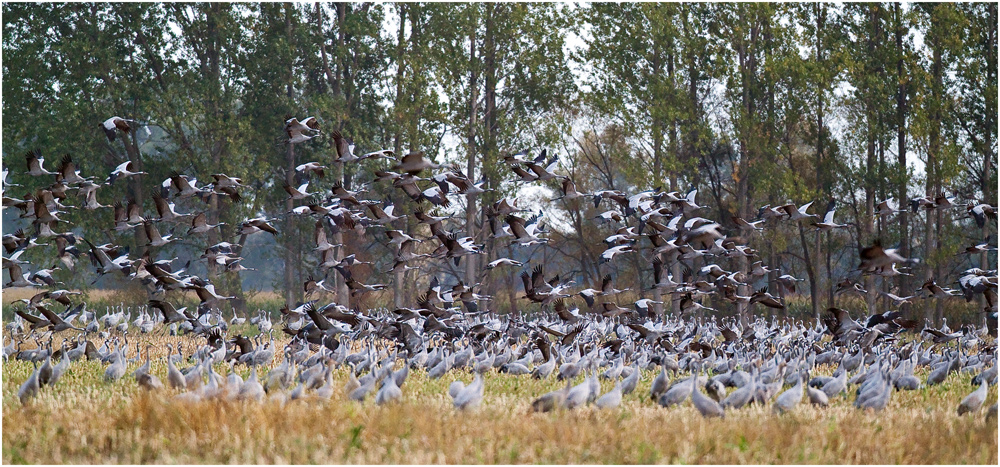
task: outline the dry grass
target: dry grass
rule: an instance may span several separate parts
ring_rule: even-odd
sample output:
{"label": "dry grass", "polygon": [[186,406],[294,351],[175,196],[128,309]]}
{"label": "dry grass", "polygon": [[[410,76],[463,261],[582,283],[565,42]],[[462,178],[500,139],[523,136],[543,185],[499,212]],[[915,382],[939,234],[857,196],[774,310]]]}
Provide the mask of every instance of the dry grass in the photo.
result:
{"label": "dry grass", "polygon": [[[852,398],[837,398],[831,408],[818,410],[802,405],[791,415],[775,416],[765,407],[729,412],[724,420],[703,420],[690,404],[666,410],[648,400],[648,387],[654,375],[646,373],[637,391],[626,397],[621,408],[605,412],[589,408],[545,414],[529,413],[531,399],[562,385],[554,379],[543,381],[493,374],[488,377],[484,402],[477,411],[456,413],[445,390],[453,379],[471,380],[470,374],[453,372],[439,380],[428,380],[422,370],[413,372],[403,388],[404,400],[395,406],[379,407],[369,400],[360,405],[339,394],[329,401],[293,401],[286,404],[213,401],[189,404],[173,401],[169,393],[146,395],[129,376],[137,364],[129,364],[129,375],[114,385],[102,382],[103,368],[98,362],[76,362],[55,388],[49,388],[24,407],[17,400],[16,391],[32,369],[31,363],[11,361],[3,366],[3,463],[590,463],[985,463],[997,464],[997,422],[984,420],[983,412],[960,418],[954,412],[959,402],[971,389],[968,375],[953,374],[944,385],[918,391],[895,393],[888,408],[882,413],[861,412],[851,407]],[[190,341],[184,338],[143,336],[156,344],[154,359],[165,354],[164,342]],[[163,378],[166,371],[164,360],[154,360],[153,372]],[[342,369],[334,375],[341,385],[348,378]],[[996,388],[990,388],[989,405],[997,399]],[[602,381],[602,390],[609,390],[613,384]]]}
{"label": "dry grass", "polygon": [[[12,288],[8,287],[3,289],[2,302],[4,306],[21,299],[29,299],[37,294],[47,290],[33,287],[24,287]],[[104,289],[90,289],[84,293],[88,300],[97,301],[114,301],[124,296],[124,292],[118,290]],[[182,293],[189,293],[194,296],[193,292],[182,291]],[[79,292],[80,290],[74,290],[70,292]]]}
{"label": "dry grass", "polygon": [[[128,296],[128,292],[123,290],[103,289],[90,289],[85,292],[88,301],[109,302],[113,303],[120,300],[124,300]],[[19,299],[29,299],[36,294],[44,291],[44,289],[29,287],[20,287],[16,288],[3,288],[2,302],[5,306]],[[253,297],[252,305],[257,302],[284,302],[283,296],[273,291],[261,291],[257,292],[247,293]],[[192,291],[179,290],[173,292],[171,296],[173,300],[197,300],[197,295]],[[126,303],[131,303],[134,301],[129,301]]]}
{"label": "dry grass", "polygon": [[2,294],[2,303],[6,305],[20,299],[29,299],[34,295],[40,292],[41,289],[30,287],[4,287]]}

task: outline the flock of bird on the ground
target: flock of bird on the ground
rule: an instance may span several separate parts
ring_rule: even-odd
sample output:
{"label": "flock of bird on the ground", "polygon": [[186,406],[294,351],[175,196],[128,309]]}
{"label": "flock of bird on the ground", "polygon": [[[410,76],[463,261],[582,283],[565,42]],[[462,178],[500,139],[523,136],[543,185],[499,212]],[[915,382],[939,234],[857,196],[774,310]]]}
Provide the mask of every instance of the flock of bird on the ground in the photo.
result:
{"label": "flock of bird on the ground", "polygon": [[[996,383],[997,271],[969,268],[957,280],[957,291],[928,281],[909,297],[880,292],[897,306],[919,297],[942,299],[963,295],[969,302],[981,294],[987,299],[982,325],[967,324],[955,332],[926,325],[916,335],[917,322],[901,311],[878,313],[856,321],[846,309],[832,308],[817,323],[749,317],[754,304],[784,308],[783,296],[794,292],[798,279],[784,273],[774,281],[782,291],[777,297],[753,285],[774,271],[758,260],[741,272],[706,263],[710,257],[750,263],[756,252],[742,244],[743,237],[727,237],[721,224],[697,215],[696,193],[663,192],[659,189],[634,194],[610,190],[589,194],[577,191],[571,178],[556,174],[558,163],[543,152],[534,159],[524,152],[503,158],[521,182],[561,180],[562,200],[612,206],[596,218],[616,228],[606,240],[605,262],[642,250],[642,236],[651,243],[652,287],[672,301],[643,298],[624,308],[615,301],[617,290],[610,274],[597,289],[575,290],[572,282],[547,274],[542,263],[532,266],[501,257],[482,267],[482,278],[496,268],[521,268],[525,299],[541,305],[533,314],[497,314],[489,310],[490,297],[461,281],[448,287],[435,277],[414,308],[353,310],[334,302],[323,305],[317,299],[283,310],[280,331],[291,335],[291,342],[278,350],[270,313],[258,310],[254,316],[240,316],[235,310],[227,321],[221,305],[234,297],[220,296],[210,281],[156,257],[156,249],[181,237],[161,234],[165,225],[190,222],[185,238],[203,234],[220,226],[211,224],[207,213],[180,213],[176,203],[240,201],[241,179],[214,173],[211,183],[199,186],[195,177],[174,173],[152,195],[156,216],[147,215],[141,199],[114,203],[114,229],[108,229],[109,242],[99,245],[72,232],[57,232],[62,212],[108,208],[98,202],[98,190],[117,181],[145,174],[130,161],[115,167],[103,184],[82,175],[68,154],[51,173],[36,150],[26,156],[28,175],[56,179],[21,199],[8,197],[7,168],[3,168],[3,206],[21,209],[21,218],[31,219],[35,234],[21,230],[2,236],[10,287],[33,286],[47,289],[14,304],[16,316],[6,326],[4,357],[33,362],[35,369],[17,392],[23,404],[69,371],[71,362],[85,358],[106,363],[105,380],[115,382],[126,376],[130,362],[138,385],[152,391],[176,391],[176,399],[193,400],[223,399],[296,401],[310,398],[328,399],[341,390],[350,400],[361,401],[373,396],[377,405],[399,401],[410,370],[426,371],[428,379],[473,373],[472,383],[453,382],[447,390],[458,410],[480,405],[490,373],[565,381],[565,387],[540,396],[530,404],[535,412],[592,405],[609,409],[639,388],[643,370],[656,374],[647,390],[652,400],[665,408],[689,401],[706,418],[752,405],[771,405],[777,413],[794,410],[804,399],[817,407],[847,395],[853,387],[855,407],[882,411],[888,405],[894,390],[918,390],[941,383],[953,372],[971,379],[976,389],[959,403],[959,414],[978,411],[985,404],[988,386]],[[353,230],[362,236],[378,229],[395,252],[394,272],[416,269],[417,261],[455,261],[485,252],[473,239],[445,227],[457,222],[450,216],[436,216],[425,209],[411,213],[432,235],[423,239],[392,228],[403,217],[390,203],[360,199],[363,190],[353,191],[337,183],[328,193],[310,192],[310,180],[324,177],[327,166],[312,161],[295,167],[295,184],[283,184],[290,200],[305,202],[284,215],[315,217],[315,252],[323,279],[303,284],[306,296],[335,292],[327,275],[334,268],[354,297],[385,288],[385,284],[363,284],[352,270],[360,261],[354,255],[340,257],[328,233]],[[475,183],[451,166],[432,163],[420,151],[398,158],[388,149],[357,156],[352,141],[331,131],[339,164],[391,159],[391,170],[377,170],[374,183],[392,183],[417,204],[448,208],[449,196],[484,193],[483,182]],[[150,297],[147,305],[110,307],[101,316],[73,298],[80,293],[57,288],[52,271],[64,267],[77,273],[82,241],[98,276],[117,272],[144,285]],[[494,239],[509,238],[515,246],[545,244],[544,215],[523,216],[516,197],[483,206],[488,233]],[[742,234],[752,235],[778,222],[812,221],[814,228],[826,231],[847,227],[833,222],[833,202],[820,223],[808,211],[812,203],[761,208],[757,220],[732,219]],[[144,350],[134,331],[175,335],[187,333],[207,340],[185,355],[183,345],[168,345],[166,383],[151,372],[150,344]],[[876,243],[861,250],[856,274],[903,275],[917,261]],[[912,212],[962,208],[981,228],[996,219],[996,206],[974,202],[965,205],[954,196],[919,197],[909,201]],[[247,271],[240,263],[243,244],[223,241],[206,248],[201,258],[216,271]],[[24,272],[26,249],[54,244],[61,265]],[[321,134],[316,118],[284,123],[288,144],[301,144]],[[110,231],[128,233],[141,228],[147,243],[136,259],[113,241]],[[740,308],[737,318],[704,317],[706,295],[716,295]],[[265,216],[244,221],[236,232],[243,237],[261,232],[280,234]],[[136,122],[114,116],[100,125],[110,142]],[[200,302],[196,309],[176,308],[168,298],[173,291],[195,291]],[[861,285],[847,278],[838,285],[838,292],[867,294]],[[879,205],[877,215],[890,216],[900,211],[891,199]],[[333,369],[349,366],[346,386],[333,382]],[[670,268],[679,261],[692,274],[674,278]],[[416,253],[417,244],[437,241],[438,247],[429,253]],[[616,382],[612,390],[601,395],[599,377]],[[822,365],[836,367],[831,377],[811,373]],[[968,248],[970,255],[996,249],[985,243]],[[250,366],[250,376],[244,382],[236,365]],[[224,378],[212,365],[225,363],[231,369]],[[260,331],[254,336],[232,335],[231,329]],[[68,193],[75,189],[82,203],[69,205]],[[921,368],[930,370],[924,381],[914,375]],[[421,174],[433,169],[445,169],[425,179]],[[900,338],[903,331],[914,330],[914,339]],[[587,308],[571,308],[574,296]],[[707,265],[693,270],[697,258]]]}

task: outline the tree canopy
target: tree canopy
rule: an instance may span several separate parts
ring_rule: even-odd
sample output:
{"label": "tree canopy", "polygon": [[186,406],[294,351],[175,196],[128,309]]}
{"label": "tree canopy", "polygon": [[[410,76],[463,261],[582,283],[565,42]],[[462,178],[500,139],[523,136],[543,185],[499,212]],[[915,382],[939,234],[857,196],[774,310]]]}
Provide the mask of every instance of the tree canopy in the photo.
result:
{"label": "tree canopy", "polygon": [[[809,278],[812,313],[832,302],[836,280],[856,265],[859,248],[879,240],[925,262],[920,275],[867,284],[888,291],[973,267],[996,268],[996,254],[964,255],[966,245],[996,240],[995,221],[982,228],[963,214],[907,212],[888,218],[876,214],[876,204],[893,197],[904,210],[912,197],[946,195],[997,205],[997,7],[996,3],[700,4],[364,3],[123,3],[3,3],[3,164],[12,182],[35,187],[23,171],[25,152],[38,149],[50,162],[69,154],[83,173],[102,177],[121,162],[132,161],[149,176],[118,183],[98,195],[105,204],[132,199],[151,210],[153,184],[174,172],[239,176],[250,189],[238,201],[216,196],[197,208],[225,226],[207,244],[238,238],[239,221],[287,207],[283,183],[292,182],[295,165],[316,160],[335,171],[318,185],[372,190],[365,197],[408,203],[393,187],[370,184],[379,164],[335,164],[334,129],[351,138],[361,153],[386,147],[400,154],[419,149],[491,189],[448,208],[480,243],[489,235],[481,207],[507,196],[520,196],[531,211],[546,210],[553,235],[548,247],[521,255],[541,255],[583,284],[597,284],[610,267],[597,261],[607,228],[591,222],[598,211],[589,203],[549,200],[560,190],[555,180],[541,190],[516,182],[502,157],[522,151],[558,155],[561,173],[571,175],[580,191],[698,190],[699,203],[735,233],[732,217],[754,218],[760,206],[814,201],[819,208],[834,200],[839,221],[853,224],[847,233],[827,234],[800,228],[747,239],[769,265]],[[301,283],[318,272],[311,249],[313,222],[287,218],[278,238],[253,238],[246,264],[262,271],[253,282],[222,271],[209,271],[227,291],[279,289],[290,303],[302,298]],[[396,296],[415,297],[432,277],[454,276],[473,283],[477,266],[513,252],[487,241],[487,257],[464,262],[463,266],[392,275],[393,252],[345,232],[345,252],[372,261],[370,276],[393,285]],[[292,148],[282,143],[284,121],[290,117],[315,116],[325,128],[321,136]],[[104,240],[110,212],[67,218],[84,237]],[[138,130],[112,143],[97,125],[113,115],[139,122]],[[638,260],[615,264],[613,273],[649,285],[649,266]],[[4,234],[27,225],[13,209],[4,210]],[[519,286],[512,274],[491,279],[490,292]],[[205,244],[182,243],[166,247],[169,253],[197,254]],[[116,240],[138,251],[143,241],[138,233]],[[89,283],[61,270],[60,279],[78,288]],[[123,285],[110,277],[97,283],[104,288]],[[416,220],[408,219],[406,231],[414,235]]]}

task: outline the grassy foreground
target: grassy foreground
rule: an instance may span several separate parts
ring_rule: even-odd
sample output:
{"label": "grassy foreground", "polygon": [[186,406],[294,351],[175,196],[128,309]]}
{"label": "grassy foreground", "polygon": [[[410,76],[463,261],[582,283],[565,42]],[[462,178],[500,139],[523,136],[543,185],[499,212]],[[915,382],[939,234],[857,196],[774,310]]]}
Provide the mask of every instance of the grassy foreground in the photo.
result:
{"label": "grassy foreground", "polygon": [[[3,364],[3,463],[607,463],[853,463],[904,464],[951,463],[997,464],[997,421],[984,419],[984,411],[960,418],[954,412],[961,399],[972,390],[969,374],[952,374],[943,385],[911,392],[896,392],[882,413],[860,412],[851,406],[854,396],[837,398],[827,410],[800,405],[793,413],[777,417],[766,406],[727,412],[725,419],[703,419],[689,403],[667,410],[649,400],[648,391],[654,374],[645,371],[639,387],[618,409],[601,412],[592,407],[544,414],[529,413],[531,400],[543,393],[563,386],[552,377],[545,382],[500,374],[488,374],[482,407],[464,414],[454,410],[445,391],[452,380],[472,381],[469,373],[453,371],[440,380],[428,380],[424,371],[413,371],[403,388],[404,401],[392,406],[375,406],[372,397],[361,405],[338,393],[329,401],[312,400],[254,403],[212,401],[190,404],[172,400],[171,391],[147,395],[130,377],[137,363],[129,364],[129,374],[117,383],[103,383],[103,367],[99,362],[76,361],[55,387],[45,389],[24,407],[15,394],[32,370],[31,363],[12,361]],[[196,343],[185,338],[144,336],[143,341]],[[162,358],[153,362],[153,373],[165,379],[166,365]],[[348,380],[344,369],[333,375],[341,384]],[[154,359],[167,353],[161,344],[152,353]],[[995,386],[984,408],[998,399]],[[614,384],[602,380],[602,392]],[[225,374],[229,369],[219,364],[216,371]],[[832,367],[816,372],[830,374]]]}

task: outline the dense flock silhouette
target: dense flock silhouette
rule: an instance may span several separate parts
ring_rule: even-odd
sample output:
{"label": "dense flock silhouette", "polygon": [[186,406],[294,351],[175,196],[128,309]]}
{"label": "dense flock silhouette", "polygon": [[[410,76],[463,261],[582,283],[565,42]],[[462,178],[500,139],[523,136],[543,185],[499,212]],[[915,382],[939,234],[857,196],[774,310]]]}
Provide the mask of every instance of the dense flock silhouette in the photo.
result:
{"label": "dense flock silhouette", "polygon": [[[626,397],[649,397],[665,408],[689,402],[705,417],[715,417],[756,404],[784,414],[805,403],[823,407],[847,393],[858,409],[884,410],[896,390],[926,391],[956,372],[975,389],[957,406],[957,414],[977,413],[985,405],[988,385],[996,384],[997,270],[968,269],[946,287],[931,279],[915,290],[883,293],[895,306],[920,300],[987,299],[982,322],[934,328],[900,311],[885,310],[855,319],[847,309],[831,308],[816,322],[754,318],[755,305],[778,309],[800,279],[784,273],[774,282],[786,292],[776,295],[755,286],[773,269],[759,261],[743,239],[780,222],[803,223],[825,232],[848,226],[836,223],[832,200],[820,217],[811,203],[761,207],[756,220],[733,218],[741,236],[730,236],[718,221],[701,217],[696,190],[685,193],[661,191],[580,193],[571,179],[559,173],[558,159],[543,151],[535,157],[523,152],[506,156],[503,162],[522,183],[561,181],[561,199],[607,208],[594,220],[613,227],[601,259],[610,263],[637,252],[644,241],[653,246],[647,260],[658,300],[617,301],[629,288],[607,274],[597,290],[566,280],[545,265],[500,258],[482,266],[481,279],[499,267],[520,270],[525,299],[536,304],[531,313],[498,314],[477,284],[444,283],[435,277],[416,303],[396,309],[354,309],[317,299],[282,309],[279,323],[267,310],[225,319],[230,297],[219,294],[209,279],[185,272],[192,261],[204,261],[218,270],[254,273],[240,264],[243,244],[225,241],[205,247],[204,254],[185,263],[157,257],[158,248],[181,239],[195,239],[216,228],[196,200],[240,201],[241,179],[214,173],[204,185],[192,175],[173,173],[151,195],[155,215],[145,210],[145,199],[101,205],[101,188],[126,178],[148,176],[128,161],[112,169],[104,181],[82,175],[69,155],[51,172],[38,150],[25,155],[27,172],[40,182],[21,199],[10,197],[5,166],[3,206],[18,208],[34,228],[3,234],[4,264],[10,278],[4,287],[36,287],[41,292],[13,304],[15,318],[6,324],[3,357],[33,362],[35,369],[16,394],[23,405],[57,381],[81,358],[105,362],[104,379],[112,384],[134,384],[186,401],[222,398],[273,402],[312,398],[328,399],[339,390],[352,400],[389,404],[402,398],[410,371],[425,371],[429,378],[454,378],[447,391],[459,411],[479,406],[496,372],[524,378],[559,378],[565,387],[524,402],[537,412],[580,407],[615,408]],[[352,230],[397,252],[390,272],[418,268],[421,263],[452,261],[457,267],[466,256],[483,254],[484,246],[463,235],[464,220],[433,212],[451,205],[451,196],[484,194],[483,182],[475,183],[450,165],[434,163],[420,151],[399,156],[386,149],[356,155],[352,140],[333,130],[336,158],[327,164],[362,164],[389,159],[392,168],[376,171],[375,184],[392,184],[423,209],[402,214],[390,201],[371,200],[338,184],[328,192],[311,191],[310,181],[323,177],[330,166],[314,161],[295,166],[295,183],[282,186],[297,208],[243,221],[236,233],[281,235],[273,220],[286,215],[315,218],[314,253],[319,259],[317,276],[302,284],[307,297],[332,293],[331,274],[339,275],[353,297],[385,289],[385,284],[363,283],[353,269],[362,262],[353,255],[343,256],[329,234]],[[144,285],[149,302],[90,311],[75,291],[61,289],[51,273],[59,267],[96,278],[112,273]],[[484,206],[490,235],[520,248],[546,244],[545,213],[526,211],[514,197]],[[148,243],[141,258],[111,241],[101,244],[67,231],[61,213],[82,209],[103,217],[106,207],[114,210],[106,230],[122,236],[141,228]],[[905,258],[877,241],[861,250],[858,268],[838,285],[838,293],[865,294],[859,275],[896,276],[921,266],[919,258]],[[904,206],[916,213],[942,209],[964,211],[981,226],[996,221],[996,206],[944,195],[881,202],[878,215],[890,218]],[[187,333],[205,340],[197,349],[169,346],[165,376],[151,373],[150,344],[143,346],[142,335]],[[311,117],[285,121],[286,144],[302,144],[322,133],[320,122]],[[113,116],[98,125],[110,141],[133,130],[137,122]],[[714,294],[738,307],[736,318],[719,318],[702,299]],[[44,248],[58,259],[50,269],[20,259],[31,248]],[[419,239],[393,227],[406,216],[414,216],[430,233]],[[174,306],[180,291],[194,291],[200,301],[195,310]],[[718,258],[737,259],[743,270],[729,271],[713,261]],[[334,382],[332,370],[350,366],[348,382]],[[616,382],[612,390],[601,395],[599,377]],[[678,278],[670,270],[679,261],[690,274]],[[996,248],[986,243],[969,247],[970,255]],[[274,333],[290,334],[291,342],[279,348]],[[234,370],[238,364],[252,368],[246,381]],[[812,374],[823,365],[835,369],[831,377]],[[260,331],[252,337],[234,333],[236,328]],[[641,369],[656,375],[649,383],[643,382]],[[225,377],[212,365],[229,364]],[[925,379],[914,376],[918,368],[929,371]],[[78,262],[86,253],[91,267]],[[996,416],[996,402],[986,412]]]}

